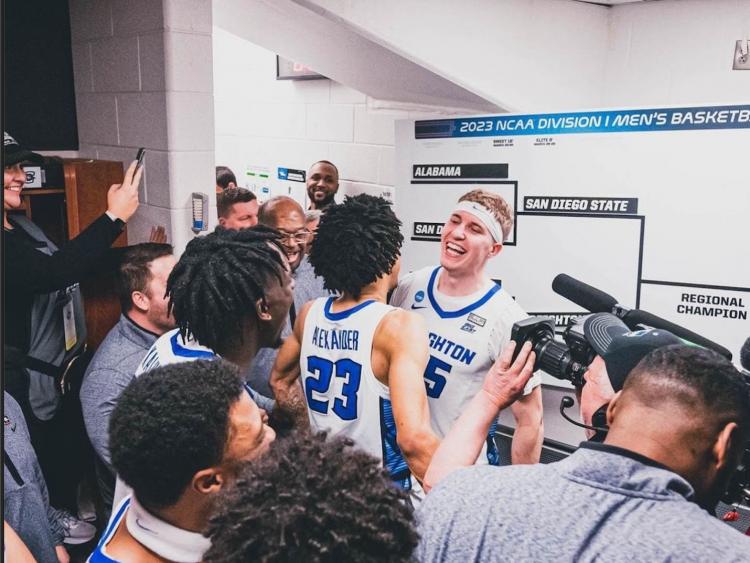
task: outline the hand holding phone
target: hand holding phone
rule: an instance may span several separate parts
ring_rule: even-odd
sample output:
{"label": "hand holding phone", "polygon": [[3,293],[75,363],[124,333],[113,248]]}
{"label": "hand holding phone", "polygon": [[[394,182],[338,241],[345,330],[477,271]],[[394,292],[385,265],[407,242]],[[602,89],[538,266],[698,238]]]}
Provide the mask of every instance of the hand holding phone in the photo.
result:
{"label": "hand holding phone", "polygon": [[138,149],[137,154],[135,159],[137,164],[136,163],[136,167],[135,171],[137,172],[142,166],[146,151],[147,150],[143,147],[142,147]]}
{"label": "hand holding phone", "polygon": [[[139,203],[138,189],[143,171],[144,170],[138,168],[138,162],[133,161],[126,172],[122,184],[113,184],[110,188],[107,195],[108,206],[107,211],[115,217],[125,222],[134,214],[138,207]],[[142,161],[142,156],[139,150],[139,155]]]}

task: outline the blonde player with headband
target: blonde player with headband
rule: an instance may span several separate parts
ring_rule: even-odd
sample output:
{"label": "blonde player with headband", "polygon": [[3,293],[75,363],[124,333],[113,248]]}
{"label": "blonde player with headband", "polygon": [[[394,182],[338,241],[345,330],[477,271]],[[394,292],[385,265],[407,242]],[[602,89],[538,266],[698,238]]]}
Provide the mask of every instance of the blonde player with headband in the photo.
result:
{"label": "blonde player with headband", "polygon": [[[433,430],[442,438],[481,387],[487,372],[510,339],[511,328],[515,322],[528,316],[506,291],[486,274],[486,263],[500,253],[513,224],[512,210],[500,195],[476,188],[462,196],[442,229],[440,266],[425,268],[411,273],[401,279],[390,300],[390,304],[416,312],[426,320],[429,333],[430,358],[424,375]],[[541,382],[539,374],[535,374],[526,385],[523,396],[510,406],[516,423],[511,452],[513,464],[539,462],[543,436]],[[499,464],[498,452],[492,439],[495,429],[494,423],[477,463]]]}

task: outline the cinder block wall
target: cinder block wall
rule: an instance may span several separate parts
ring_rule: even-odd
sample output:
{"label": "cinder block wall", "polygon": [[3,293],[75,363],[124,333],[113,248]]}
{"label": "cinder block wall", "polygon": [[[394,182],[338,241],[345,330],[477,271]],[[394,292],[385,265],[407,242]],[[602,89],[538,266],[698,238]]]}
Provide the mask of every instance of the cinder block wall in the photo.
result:
{"label": "cinder block wall", "polygon": [[165,225],[171,241],[180,251],[193,235],[190,229],[190,195],[194,190],[214,194],[214,141],[211,0],[70,0],[71,31],[81,157],[118,160],[128,166],[139,146],[147,147],[146,170],[141,192],[141,206],[129,225],[130,243],[146,241],[151,225]]}

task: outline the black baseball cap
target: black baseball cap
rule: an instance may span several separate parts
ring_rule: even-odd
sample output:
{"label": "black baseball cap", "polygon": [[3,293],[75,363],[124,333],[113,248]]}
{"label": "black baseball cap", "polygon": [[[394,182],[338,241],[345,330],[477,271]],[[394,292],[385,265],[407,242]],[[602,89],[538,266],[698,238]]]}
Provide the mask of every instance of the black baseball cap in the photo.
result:
{"label": "black baseball cap", "polygon": [[663,346],[678,344],[690,344],[666,330],[650,328],[642,330],[632,331],[615,315],[608,313],[598,313],[590,316],[584,321],[584,334],[587,340],[598,354],[603,357],[611,384],[615,392],[620,391],[623,387],[626,379],[632,369],[647,355],[652,351]]}
{"label": "black baseball cap", "polygon": [[3,159],[4,166],[8,166],[20,163],[24,163],[28,162],[38,164],[43,163],[43,156],[24,148],[11,136],[6,132],[4,132]]}

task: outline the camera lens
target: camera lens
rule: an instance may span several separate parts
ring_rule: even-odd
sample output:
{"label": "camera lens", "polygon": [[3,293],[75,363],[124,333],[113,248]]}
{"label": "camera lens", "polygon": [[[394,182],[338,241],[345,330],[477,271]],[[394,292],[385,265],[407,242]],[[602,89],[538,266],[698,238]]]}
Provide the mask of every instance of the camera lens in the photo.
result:
{"label": "camera lens", "polygon": [[540,342],[535,346],[535,350],[537,357],[537,366],[544,371],[559,379],[567,379],[566,375],[567,366],[570,362],[570,353],[567,345],[552,338]]}

